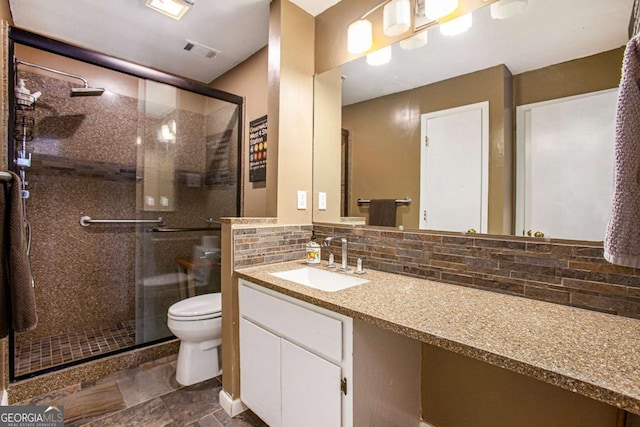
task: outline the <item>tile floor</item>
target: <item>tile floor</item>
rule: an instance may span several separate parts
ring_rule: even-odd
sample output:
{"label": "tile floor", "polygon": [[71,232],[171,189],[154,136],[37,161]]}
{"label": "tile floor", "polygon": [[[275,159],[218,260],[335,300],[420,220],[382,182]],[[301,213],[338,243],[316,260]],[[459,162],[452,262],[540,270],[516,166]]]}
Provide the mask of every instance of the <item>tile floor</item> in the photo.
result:
{"label": "tile floor", "polygon": [[129,347],[135,345],[135,320],[125,322],[121,322],[117,324],[75,332],[66,333],[40,339],[27,341],[22,341],[17,337],[15,349],[15,358],[16,376],[20,376],[62,364],[67,363]]}
{"label": "tile floor", "polygon": [[231,419],[219,405],[218,400],[221,384],[219,377],[186,387],[180,386],[175,379],[175,356],[111,374],[98,380],[69,387],[16,404],[19,405],[64,405],[65,426],[74,427],[112,427],[116,426],[149,427],[206,427],[235,426],[240,427],[267,426],[251,410]]}

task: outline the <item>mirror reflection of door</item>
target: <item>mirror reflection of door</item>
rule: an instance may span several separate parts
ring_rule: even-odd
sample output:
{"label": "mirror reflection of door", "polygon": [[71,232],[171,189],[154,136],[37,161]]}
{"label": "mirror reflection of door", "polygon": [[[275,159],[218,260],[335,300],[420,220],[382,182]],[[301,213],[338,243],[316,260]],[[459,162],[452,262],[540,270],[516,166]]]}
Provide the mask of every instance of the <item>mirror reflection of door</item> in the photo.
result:
{"label": "mirror reflection of door", "polygon": [[544,233],[545,237],[602,241],[604,237],[613,193],[615,120],[617,89],[613,89],[522,106],[517,109],[517,169],[516,235],[527,235],[528,231]]}
{"label": "mirror reflection of door", "polygon": [[421,145],[420,212],[420,228],[460,232],[472,230],[482,233],[487,233],[488,217],[488,101],[425,114],[421,118]]}

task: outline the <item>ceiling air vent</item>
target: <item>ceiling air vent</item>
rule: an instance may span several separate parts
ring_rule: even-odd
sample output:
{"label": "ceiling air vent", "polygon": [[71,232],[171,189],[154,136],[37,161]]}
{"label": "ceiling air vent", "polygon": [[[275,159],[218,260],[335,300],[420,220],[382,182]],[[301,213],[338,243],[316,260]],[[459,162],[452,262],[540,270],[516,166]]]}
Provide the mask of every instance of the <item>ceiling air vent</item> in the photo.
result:
{"label": "ceiling air vent", "polygon": [[215,49],[199,43],[186,39],[187,44],[184,46],[184,50],[188,51],[196,55],[210,59],[216,58],[215,57],[222,52]]}

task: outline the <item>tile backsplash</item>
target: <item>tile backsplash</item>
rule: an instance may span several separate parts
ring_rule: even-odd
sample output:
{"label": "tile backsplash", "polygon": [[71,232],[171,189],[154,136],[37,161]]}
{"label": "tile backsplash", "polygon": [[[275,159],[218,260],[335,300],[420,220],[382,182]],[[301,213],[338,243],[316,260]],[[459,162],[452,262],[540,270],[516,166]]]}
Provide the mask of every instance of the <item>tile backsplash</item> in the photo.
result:
{"label": "tile backsplash", "polygon": [[[305,247],[314,229],[320,241],[329,236],[345,236],[348,241],[349,265],[354,266],[358,258],[362,258],[365,268],[481,289],[640,319],[640,270],[610,264],[603,257],[602,244],[583,242],[577,243],[544,239],[426,232],[405,232],[346,225],[315,224],[290,226],[274,225],[250,226],[233,229],[235,268],[303,259]],[[335,256],[336,262],[340,262],[341,251],[339,241],[333,241],[330,250]],[[323,247],[322,258],[328,260],[329,250]]]}
{"label": "tile backsplash", "polygon": [[238,268],[254,266],[265,264],[303,259],[305,252],[305,245],[310,240],[312,225],[295,225],[291,226],[271,225],[240,228],[233,228],[234,258],[234,267]]}
{"label": "tile backsplash", "polygon": [[[365,268],[504,293],[640,319],[640,270],[609,264],[603,257],[602,244],[576,243],[539,239],[477,235],[461,235],[427,232],[404,232],[358,227],[315,224],[313,228],[320,239],[331,235],[345,236],[348,241],[349,264],[354,266],[358,258],[362,258]],[[339,242],[330,247],[338,262],[340,258]],[[328,259],[328,251],[323,249],[323,259]]]}

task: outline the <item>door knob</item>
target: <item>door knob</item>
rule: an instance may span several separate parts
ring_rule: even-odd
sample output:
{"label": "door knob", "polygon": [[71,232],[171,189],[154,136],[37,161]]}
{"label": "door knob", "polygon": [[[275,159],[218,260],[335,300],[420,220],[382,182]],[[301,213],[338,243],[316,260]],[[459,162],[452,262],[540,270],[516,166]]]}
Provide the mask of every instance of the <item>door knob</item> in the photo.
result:
{"label": "door knob", "polygon": [[527,231],[527,236],[532,237],[532,236],[535,237],[539,238],[544,237],[544,232],[540,231],[535,231],[534,233],[531,229]]}

